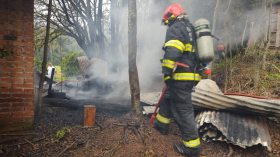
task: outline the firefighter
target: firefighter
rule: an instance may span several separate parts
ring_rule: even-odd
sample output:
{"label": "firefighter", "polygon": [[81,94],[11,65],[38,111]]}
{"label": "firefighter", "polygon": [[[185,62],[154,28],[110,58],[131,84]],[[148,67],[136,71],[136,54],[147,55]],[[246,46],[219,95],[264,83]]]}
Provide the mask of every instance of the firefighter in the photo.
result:
{"label": "firefighter", "polygon": [[[199,68],[199,62],[197,60],[196,51],[195,31],[193,25],[189,22],[188,16],[184,10],[179,4],[175,3],[168,7],[164,13],[163,19],[163,23],[168,26],[165,42],[163,49],[165,52],[162,62],[162,71],[167,89],[165,93],[163,101],[161,102],[159,111],[156,116],[156,120],[154,126],[160,133],[164,134],[168,133],[169,124],[171,123],[173,118],[178,125],[182,135],[182,141],[181,141],[174,145],[174,149],[179,153],[191,157],[199,156],[200,148],[200,140],[194,117],[194,111],[191,98],[191,93],[193,88],[201,78],[200,74],[196,72]],[[177,66],[177,62],[187,66]]]}

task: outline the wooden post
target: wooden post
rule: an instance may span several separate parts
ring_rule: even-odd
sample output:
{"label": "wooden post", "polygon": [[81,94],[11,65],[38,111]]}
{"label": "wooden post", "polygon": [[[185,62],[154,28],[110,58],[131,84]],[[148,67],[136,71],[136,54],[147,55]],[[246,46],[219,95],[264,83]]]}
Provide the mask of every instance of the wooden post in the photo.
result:
{"label": "wooden post", "polygon": [[96,111],[96,107],[93,105],[85,105],[84,108],[84,127],[93,127],[95,123]]}

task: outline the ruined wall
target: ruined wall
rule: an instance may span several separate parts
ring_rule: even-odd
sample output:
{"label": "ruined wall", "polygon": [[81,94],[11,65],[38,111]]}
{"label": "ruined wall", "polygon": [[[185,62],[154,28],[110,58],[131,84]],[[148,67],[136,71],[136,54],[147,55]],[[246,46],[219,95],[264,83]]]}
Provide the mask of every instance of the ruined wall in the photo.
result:
{"label": "ruined wall", "polygon": [[32,125],[34,117],[34,65],[33,61],[34,57],[33,42],[33,34],[34,30],[33,25],[33,10],[34,4],[33,0],[1,0],[0,3],[0,132],[30,128]]}

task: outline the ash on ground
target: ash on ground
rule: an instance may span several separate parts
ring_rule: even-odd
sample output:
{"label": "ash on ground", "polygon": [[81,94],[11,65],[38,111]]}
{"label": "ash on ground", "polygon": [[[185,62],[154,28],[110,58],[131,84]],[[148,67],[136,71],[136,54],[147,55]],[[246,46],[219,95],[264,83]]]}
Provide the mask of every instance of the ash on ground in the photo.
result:
{"label": "ash on ground", "polygon": [[[172,145],[180,139],[180,133],[176,124],[172,124],[169,134],[165,136],[153,129],[148,127],[148,117],[136,118],[131,111],[129,104],[94,102],[97,108],[96,123],[94,127],[90,128],[83,127],[83,107],[68,107],[63,104],[57,105],[56,101],[45,101],[46,103],[43,108],[41,117],[36,123],[33,131],[26,133],[8,133],[11,135],[1,135],[0,156],[29,156],[33,157],[50,156],[68,156],[79,157],[83,156],[102,157],[121,157],[125,156],[142,157],[181,157],[173,149]],[[268,157],[280,157],[280,134],[280,125],[273,121],[269,121],[269,128],[272,139],[272,152],[269,152],[260,146],[256,146],[245,149],[222,142],[218,142],[202,143],[202,154],[208,157],[221,157],[225,156],[238,157],[253,157],[257,156]],[[78,101],[71,100],[67,100],[68,106],[74,106]]]}

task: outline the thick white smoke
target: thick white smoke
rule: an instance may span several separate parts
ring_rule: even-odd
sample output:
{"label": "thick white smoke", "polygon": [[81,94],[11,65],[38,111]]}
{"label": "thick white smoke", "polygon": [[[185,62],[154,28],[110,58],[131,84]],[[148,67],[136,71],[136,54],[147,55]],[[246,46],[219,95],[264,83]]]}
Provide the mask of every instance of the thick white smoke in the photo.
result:
{"label": "thick white smoke", "polygon": [[[257,18],[260,17],[266,17],[263,8],[261,7],[252,8],[247,11],[245,15],[241,16],[231,15],[239,12],[232,12],[232,10],[236,9],[237,2],[229,0],[225,1],[217,0],[180,0],[166,1],[156,0],[154,1],[138,0],[137,6],[138,12],[137,16],[138,36],[138,49],[137,63],[141,90],[142,92],[149,91],[159,91],[163,85],[162,82],[161,65],[160,60],[163,55],[162,47],[164,43],[166,30],[166,26],[162,25],[161,22],[162,15],[166,7],[174,2],[180,3],[186,10],[189,16],[191,22],[193,22],[200,18],[207,18],[212,24],[214,14],[216,14],[215,33],[216,36],[222,40],[218,41],[227,45],[231,43],[235,45],[241,43],[243,35],[245,31],[245,37],[247,40],[250,30],[250,24],[254,21],[254,28],[250,31],[254,31],[254,38],[256,39],[262,36],[261,25],[267,18]],[[128,67],[127,54],[128,50],[127,39],[127,7],[121,7],[118,11],[118,18],[120,25],[120,38],[118,43],[121,48],[115,51],[120,51],[118,56],[113,58],[108,57],[106,61],[108,63],[113,62],[117,60],[122,70],[116,72],[108,71],[106,75],[103,76],[99,75],[99,78],[105,82],[113,85],[110,91],[105,94],[106,98],[129,98],[130,95],[128,75]],[[95,76],[102,72],[97,72],[104,67],[103,65],[91,67],[91,73]],[[246,20],[248,27],[245,30]],[[239,0],[242,6],[242,0]]]}

